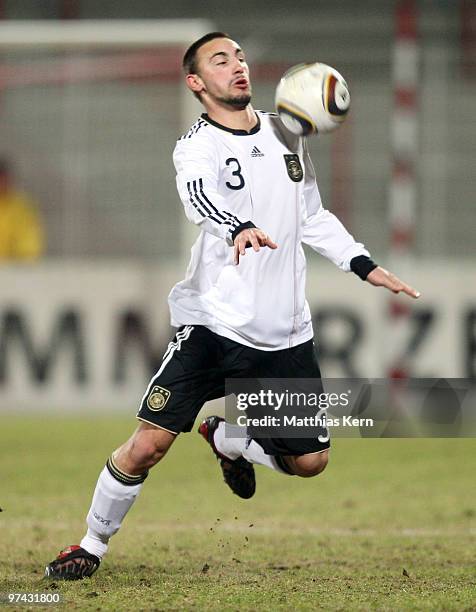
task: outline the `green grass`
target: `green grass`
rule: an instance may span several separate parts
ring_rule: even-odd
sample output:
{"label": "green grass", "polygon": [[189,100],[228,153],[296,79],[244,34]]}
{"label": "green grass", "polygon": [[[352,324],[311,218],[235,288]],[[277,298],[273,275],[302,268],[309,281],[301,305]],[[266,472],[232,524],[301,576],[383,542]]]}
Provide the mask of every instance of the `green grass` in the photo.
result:
{"label": "green grass", "polygon": [[110,551],[94,578],[77,583],[48,583],[41,578],[44,566],[65,545],[79,542],[84,530],[84,520],[98,473],[111,450],[128,436],[135,425],[133,418],[21,418],[1,416],[0,427],[0,508],[0,591],[60,591],[65,602],[55,609],[94,610],[265,610],[476,610],[476,440],[335,439],[329,466],[321,476],[309,480],[283,476],[259,467],[257,495],[247,502],[232,495],[222,481],[218,467],[205,443],[195,433],[180,437],[164,461],[154,469],[121,531],[112,539]]}

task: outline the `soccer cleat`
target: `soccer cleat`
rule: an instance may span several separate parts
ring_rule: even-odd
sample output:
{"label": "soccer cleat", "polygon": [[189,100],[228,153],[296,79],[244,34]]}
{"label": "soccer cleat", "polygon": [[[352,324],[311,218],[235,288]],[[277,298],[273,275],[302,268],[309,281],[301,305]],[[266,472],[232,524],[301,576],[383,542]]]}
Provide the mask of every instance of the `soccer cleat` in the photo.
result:
{"label": "soccer cleat", "polygon": [[90,577],[96,571],[100,564],[100,559],[96,556],[91,554],[84,549],[77,545],[72,545],[61,551],[55,560],[48,564],[45,569],[45,577],[63,580],[80,580],[86,577]]}
{"label": "soccer cleat", "polygon": [[225,482],[235,494],[244,499],[249,499],[254,495],[256,487],[254,468],[252,464],[242,457],[233,460],[221,454],[217,449],[214,443],[214,434],[219,424],[225,420],[217,416],[208,416],[200,425],[198,431],[209,444],[220,463]]}

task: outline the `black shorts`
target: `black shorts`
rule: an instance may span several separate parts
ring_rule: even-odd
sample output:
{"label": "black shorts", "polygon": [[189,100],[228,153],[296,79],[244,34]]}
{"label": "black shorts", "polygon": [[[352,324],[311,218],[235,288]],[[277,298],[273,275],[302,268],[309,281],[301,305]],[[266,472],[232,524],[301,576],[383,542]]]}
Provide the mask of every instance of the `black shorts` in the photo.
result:
{"label": "black shorts", "polygon": [[[143,397],[137,418],[155,425],[176,434],[191,431],[195,420],[205,402],[225,396],[225,379],[240,378],[321,378],[313,341],[309,341],[292,348],[274,351],[264,351],[248,347],[214,333],[205,327],[188,325],[179,329],[166,351],[159,371],[153,376]],[[330,447],[330,442],[320,442],[315,438],[255,438],[268,455],[299,455],[322,451]]]}

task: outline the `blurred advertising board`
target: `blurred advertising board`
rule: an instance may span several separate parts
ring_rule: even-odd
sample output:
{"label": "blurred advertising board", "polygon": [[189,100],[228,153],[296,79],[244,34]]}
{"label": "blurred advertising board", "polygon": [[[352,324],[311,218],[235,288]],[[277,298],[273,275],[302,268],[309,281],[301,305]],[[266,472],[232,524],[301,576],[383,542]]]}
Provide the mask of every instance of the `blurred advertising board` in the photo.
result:
{"label": "blurred advertising board", "polygon": [[[150,377],[158,368],[173,331],[169,324],[167,295],[174,283],[182,277],[180,267],[119,260],[99,262],[93,260],[5,266],[0,271],[0,411],[41,410],[134,410],[139,403]],[[387,314],[388,294],[324,263],[311,262],[308,271],[308,298],[313,318],[321,368],[324,377],[385,377],[387,363],[402,355],[415,378],[460,377],[476,381],[476,292],[472,265],[460,263],[420,263],[407,279],[423,293],[419,301],[410,304],[412,309],[396,337],[391,328],[394,324]],[[411,302],[401,295],[402,302]]]}

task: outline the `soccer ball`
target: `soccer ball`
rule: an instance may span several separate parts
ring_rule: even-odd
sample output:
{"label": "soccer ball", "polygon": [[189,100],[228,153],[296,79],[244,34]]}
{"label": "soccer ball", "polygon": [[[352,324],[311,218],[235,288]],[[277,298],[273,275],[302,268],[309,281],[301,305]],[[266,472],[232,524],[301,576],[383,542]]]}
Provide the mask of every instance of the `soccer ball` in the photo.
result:
{"label": "soccer ball", "polygon": [[350,94],[346,83],[342,76],[334,68],[322,63],[300,64],[293,67],[286,72],[281,79],[276,89],[275,104],[277,112],[281,120],[289,131],[300,136],[307,136],[312,134],[329,132],[337,128],[344,120],[349,110],[350,104]]}

